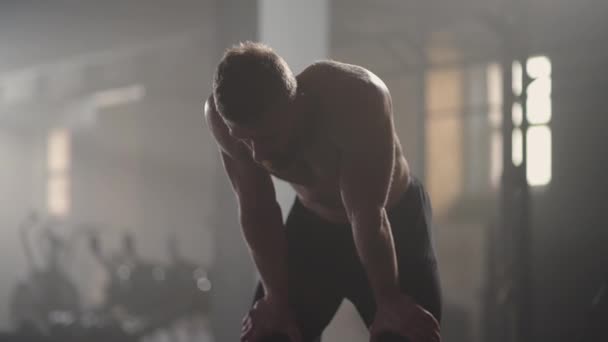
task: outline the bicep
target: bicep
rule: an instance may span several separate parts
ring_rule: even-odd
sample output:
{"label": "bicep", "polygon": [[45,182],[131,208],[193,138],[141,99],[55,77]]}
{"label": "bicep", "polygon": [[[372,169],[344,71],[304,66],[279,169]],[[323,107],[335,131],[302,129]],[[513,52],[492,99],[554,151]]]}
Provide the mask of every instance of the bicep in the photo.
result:
{"label": "bicep", "polygon": [[343,204],[351,221],[372,211],[375,212],[384,208],[386,204],[391,181],[394,160],[393,151],[393,146],[389,138],[380,138],[362,147],[359,153],[353,152],[342,153],[341,162],[340,187]]}
{"label": "bicep", "polygon": [[375,216],[385,207],[390,187],[394,162],[394,132],[391,109],[389,105],[381,99],[372,99],[358,106],[360,111],[346,128],[348,130],[340,159],[340,187],[343,204],[351,221],[366,215]]}

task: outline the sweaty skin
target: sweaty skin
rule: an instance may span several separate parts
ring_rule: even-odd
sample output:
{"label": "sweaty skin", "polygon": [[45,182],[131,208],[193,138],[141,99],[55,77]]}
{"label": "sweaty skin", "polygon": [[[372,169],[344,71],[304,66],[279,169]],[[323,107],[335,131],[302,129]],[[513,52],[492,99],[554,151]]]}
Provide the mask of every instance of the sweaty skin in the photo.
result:
{"label": "sweaty skin", "polygon": [[280,209],[276,201],[271,175],[284,180],[290,184],[303,204],[320,216],[332,222],[351,224],[357,252],[366,271],[379,309],[390,306],[400,294],[394,244],[386,212],[397,203],[409,185],[409,168],[394,127],[391,97],[388,88],[377,76],[362,67],[331,61],[322,61],[310,66],[297,76],[298,92],[295,102],[297,112],[293,132],[286,151],[280,158],[269,158],[256,152],[254,146],[239,138],[239,133],[226,123],[216,109],[212,95],[207,101],[205,108],[206,120],[220,147],[223,162],[238,200],[240,217],[244,235],[259,271],[268,296],[282,305],[286,305],[287,282],[285,269],[286,243]]}

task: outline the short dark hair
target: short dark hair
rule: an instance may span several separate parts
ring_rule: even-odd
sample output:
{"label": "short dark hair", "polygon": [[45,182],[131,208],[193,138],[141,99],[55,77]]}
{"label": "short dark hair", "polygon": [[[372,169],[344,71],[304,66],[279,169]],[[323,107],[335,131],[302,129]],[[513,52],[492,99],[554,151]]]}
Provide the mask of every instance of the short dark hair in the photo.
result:
{"label": "short dark hair", "polygon": [[295,97],[297,84],[295,77],[285,61],[268,46],[261,43],[247,41],[228,49],[220,61],[215,74],[213,84],[213,96],[217,110],[224,118],[235,123],[248,124],[255,122],[269,106],[285,101],[289,101]]}

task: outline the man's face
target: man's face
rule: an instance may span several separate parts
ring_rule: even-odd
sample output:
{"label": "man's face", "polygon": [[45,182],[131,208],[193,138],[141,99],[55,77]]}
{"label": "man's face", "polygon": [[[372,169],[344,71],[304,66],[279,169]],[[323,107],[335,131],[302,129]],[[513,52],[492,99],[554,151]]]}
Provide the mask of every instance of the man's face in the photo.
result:
{"label": "man's face", "polygon": [[295,112],[293,103],[285,103],[280,105],[272,106],[269,110],[262,114],[260,119],[253,124],[246,126],[227,121],[226,123],[232,136],[241,141],[251,150],[254,160],[259,163],[269,166],[268,162],[272,162],[273,167],[278,168],[288,161],[287,150],[291,135],[293,131],[293,127]]}

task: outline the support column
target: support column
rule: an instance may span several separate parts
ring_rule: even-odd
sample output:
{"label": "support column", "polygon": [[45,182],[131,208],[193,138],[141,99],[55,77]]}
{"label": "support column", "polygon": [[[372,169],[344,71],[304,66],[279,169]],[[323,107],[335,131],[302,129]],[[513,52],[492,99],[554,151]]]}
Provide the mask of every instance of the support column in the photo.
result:
{"label": "support column", "polygon": [[[261,41],[270,45],[284,58],[296,74],[316,60],[326,58],[328,49],[328,0],[312,0],[308,1],[290,0],[277,1],[271,0],[244,1],[238,0],[217,0],[217,58],[218,62],[225,49],[244,40]],[[213,305],[212,312],[214,341],[239,341],[241,319],[250,305],[255,283],[254,268],[243,240],[237,218],[236,203],[223,169],[218,161],[216,197],[217,212],[212,219],[215,229],[216,254],[213,275]],[[294,198],[293,190],[284,182],[275,180],[277,197],[285,216]]]}
{"label": "support column", "polygon": [[[272,0],[259,0],[258,17],[259,40],[271,46],[280,55],[284,58],[295,74],[299,73],[314,61],[327,58],[329,41],[329,27],[328,23],[329,13],[329,7],[328,0],[311,0],[307,1],[293,0],[276,1]],[[282,181],[274,179],[277,197],[283,213],[285,218],[294,198],[294,192],[288,184]]]}

